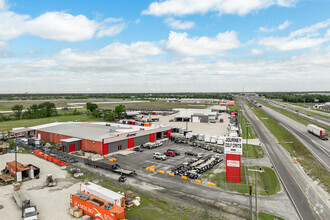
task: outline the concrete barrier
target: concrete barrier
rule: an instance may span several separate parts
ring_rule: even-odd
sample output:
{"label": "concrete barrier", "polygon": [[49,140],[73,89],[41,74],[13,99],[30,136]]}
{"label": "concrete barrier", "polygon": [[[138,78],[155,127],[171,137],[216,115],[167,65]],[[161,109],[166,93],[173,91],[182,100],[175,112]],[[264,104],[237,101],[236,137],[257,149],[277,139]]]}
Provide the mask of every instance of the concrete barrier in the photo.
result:
{"label": "concrete barrier", "polygon": [[207,185],[212,186],[216,186],[216,184],[214,183],[208,182]]}
{"label": "concrete barrier", "polygon": [[200,184],[201,182],[201,180],[195,179],[195,182]]}

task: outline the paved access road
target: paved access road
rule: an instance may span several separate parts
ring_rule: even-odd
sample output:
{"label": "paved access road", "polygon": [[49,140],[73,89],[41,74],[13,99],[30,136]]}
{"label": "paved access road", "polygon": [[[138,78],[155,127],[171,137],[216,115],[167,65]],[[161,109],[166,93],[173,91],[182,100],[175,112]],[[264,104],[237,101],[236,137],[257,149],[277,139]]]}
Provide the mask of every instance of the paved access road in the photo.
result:
{"label": "paved access road", "polygon": [[320,196],[318,191],[307,177],[305,173],[295,164],[290,156],[281,145],[277,144],[277,140],[273,136],[265,127],[244,102],[243,103],[243,111],[245,115],[252,123],[266,149],[268,155],[271,160],[278,175],[297,211],[297,212],[301,219],[327,219],[330,213],[328,202],[324,198]]}

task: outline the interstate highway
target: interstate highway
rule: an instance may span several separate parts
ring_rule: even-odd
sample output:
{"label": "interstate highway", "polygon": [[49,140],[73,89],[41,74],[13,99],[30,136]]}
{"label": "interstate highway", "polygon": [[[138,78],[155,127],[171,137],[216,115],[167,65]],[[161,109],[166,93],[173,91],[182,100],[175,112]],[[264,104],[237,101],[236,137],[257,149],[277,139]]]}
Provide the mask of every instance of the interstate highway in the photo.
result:
{"label": "interstate highway", "polygon": [[312,135],[313,134],[308,133],[306,126],[272,109],[267,107],[268,106],[263,106],[263,111],[272,117],[285,128],[291,133],[297,137],[302,143],[319,162],[330,172],[330,142],[328,141],[322,140],[317,137]]}
{"label": "interstate highway", "polygon": [[292,159],[280,144],[279,145],[270,132],[266,129],[262,123],[247,106],[243,101],[243,113],[252,124],[265,148],[268,155],[271,160],[274,167],[291,200],[295,207],[297,212],[301,219],[326,219],[330,214],[329,204],[328,198],[323,198],[318,190],[317,186],[313,185],[313,184],[302,170],[295,164],[294,164]]}

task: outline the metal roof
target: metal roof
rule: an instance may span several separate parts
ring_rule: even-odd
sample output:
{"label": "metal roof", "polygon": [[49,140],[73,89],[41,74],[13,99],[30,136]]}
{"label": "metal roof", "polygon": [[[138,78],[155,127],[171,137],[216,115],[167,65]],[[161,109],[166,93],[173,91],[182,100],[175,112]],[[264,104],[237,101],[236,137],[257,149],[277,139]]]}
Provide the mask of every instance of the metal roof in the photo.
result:
{"label": "metal roof", "polygon": [[64,122],[62,123],[53,123],[40,126],[32,127],[36,130],[52,133],[73,137],[78,138],[102,142],[102,139],[116,136],[123,133],[133,132],[140,131],[140,129],[147,130],[153,129],[155,127],[147,127],[134,125],[120,124],[112,123],[98,122],[94,123],[78,122]]}
{"label": "metal roof", "polygon": [[61,142],[72,142],[81,141],[81,139],[75,138],[69,138],[67,139],[61,139]]}

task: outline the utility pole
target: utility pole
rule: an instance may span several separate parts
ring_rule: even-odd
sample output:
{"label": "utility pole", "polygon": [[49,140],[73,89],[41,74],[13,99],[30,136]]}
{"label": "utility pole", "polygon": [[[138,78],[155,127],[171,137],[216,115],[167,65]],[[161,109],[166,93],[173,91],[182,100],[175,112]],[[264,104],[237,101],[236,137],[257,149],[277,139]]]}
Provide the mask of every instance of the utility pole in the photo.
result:
{"label": "utility pole", "polygon": [[248,171],[251,171],[255,172],[255,206],[256,220],[258,220],[258,216],[257,201],[257,172],[264,173],[262,172],[266,172],[260,168],[259,170],[255,169],[248,169]]}
{"label": "utility pole", "polygon": [[17,147],[15,143],[15,181],[17,184]]}
{"label": "utility pole", "polygon": [[250,220],[254,219],[253,218],[252,203],[252,187],[250,184],[249,189],[249,197],[250,205],[249,203],[250,208],[249,212],[250,218]]}

